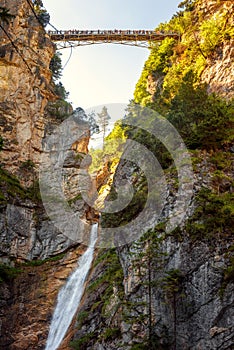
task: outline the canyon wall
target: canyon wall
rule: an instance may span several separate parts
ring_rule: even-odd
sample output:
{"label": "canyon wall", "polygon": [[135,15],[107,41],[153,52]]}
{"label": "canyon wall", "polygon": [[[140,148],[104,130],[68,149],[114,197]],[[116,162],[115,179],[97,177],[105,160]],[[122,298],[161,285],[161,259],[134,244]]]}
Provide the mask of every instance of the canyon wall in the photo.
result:
{"label": "canyon wall", "polygon": [[[73,338],[72,348],[91,350],[144,350],[148,349],[167,350],[195,350],[232,349],[234,342],[234,330],[232,322],[233,306],[233,238],[232,233],[233,215],[226,206],[232,205],[233,187],[233,141],[226,140],[220,148],[216,144],[213,149],[193,148],[191,152],[194,174],[194,182],[191,201],[183,221],[172,233],[166,233],[165,227],[168,217],[174,209],[178,187],[174,165],[166,169],[167,188],[164,207],[155,227],[136,242],[110,251],[100,251],[94,265],[86,291],[77,317],[76,332]],[[193,72],[195,91],[200,88],[209,94],[214,93],[229,102],[234,98],[233,42],[234,38],[232,28],[234,9],[232,1],[197,0],[183,2],[187,9],[185,16],[179,12],[171,22],[159,28],[173,31],[180,27],[184,31],[179,43],[173,43],[165,40],[160,49],[153,51],[146,63],[135,91],[135,102],[154,109],[167,116],[168,107],[179,101],[184,104],[182,97],[187,96],[192,99],[182,88],[189,80],[189,74]],[[114,178],[114,186],[122,177],[132,184],[135,191],[140,193],[134,203],[136,208],[141,203],[143,182],[136,167],[123,161],[118,165]],[[131,206],[117,217],[113,215],[103,220],[102,224],[124,225],[127,219],[132,220]],[[220,40],[210,42],[216,22],[223,25],[217,35]],[[139,140],[147,140],[147,136],[143,135]],[[185,95],[178,95],[182,90]],[[218,140],[219,129],[216,134]]]}
{"label": "canyon wall", "polygon": [[[45,138],[52,133],[56,126],[60,124],[61,120],[58,116],[72,114],[72,108],[68,103],[59,105],[59,97],[55,95],[50,64],[56,48],[35,16],[29,3],[25,0],[1,1],[1,4],[12,16],[5,21],[1,18],[0,41],[0,134],[3,141],[3,145],[0,155],[1,159],[0,178],[1,182],[0,193],[0,303],[1,307],[0,322],[0,349],[44,349],[51,317],[58,290],[75,267],[78,258],[85,248],[80,246],[80,242],[75,242],[64,235],[54,226],[43,207],[38,180],[38,171]],[[68,180],[64,182],[66,200],[71,199],[70,204],[79,216],[85,220],[88,207],[77,193],[77,168],[87,150],[89,139],[86,135],[70,152],[70,159],[66,158],[64,173]],[[84,234],[89,227],[87,223],[84,227]]]}
{"label": "canyon wall", "polygon": [[[234,342],[232,318],[233,296],[233,270],[231,266],[233,247],[231,227],[229,194],[233,192],[233,151],[228,140],[223,150],[192,150],[195,179],[191,202],[182,224],[170,234],[166,234],[164,224],[167,214],[173,212],[178,184],[173,166],[167,170],[166,178],[168,182],[163,213],[159,218],[156,226],[146,238],[116,249],[97,251],[80,307],[61,349],[120,350],[160,349],[165,350],[183,349],[200,350],[231,350]],[[11,40],[1,29],[0,66],[0,108],[1,112],[0,121],[3,149],[1,153],[0,234],[1,282],[0,286],[1,324],[0,350],[35,350],[44,348],[58,290],[75,267],[77,259],[84,251],[85,247],[70,240],[55,228],[42,206],[37,180],[39,161],[45,136],[51,133],[59,122],[53,114],[53,103],[57,98],[53,92],[49,65],[56,49],[24,0],[13,0],[3,4],[14,17],[9,24],[2,23]],[[209,93],[214,92],[230,100],[233,96],[233,37],[226,37],[202,63],[204,68],[200,74],[200,82],[206,82]],[[80,218],[92,220],[94,214],[84,202],[77,190],[79,176],[77,171],[82,158],[87,152],[88,136],[78,144],[74,144],[65,162],[64,174],[68,181],[64,185],[64,193],[74,211],[78,212]],[[197,15],[206,20],[222,9],[229,25],[233,14],[233,1],[222,1],[198,0],[196,4]],[[152,71],[145,75],[144,82],[148,101],[153,102],[162,94],[167,74]],[[169,65],[175,67],[183,60],[183,36],[180,45],[176,47],[177,55]],[[120,164],[114,177],[114,183],[123,172]],[[99,173],[99,182],[107,181],[106,174]],[[135,187],[139,189],[142,183],[137,179]],[[129,165],[129,182],[133,179]]]}
{"label": "canyon wall", "polygon": [[30,160],[38,165],[40,154],[42,147],[41,140],[44,135],[45,124],[46,122],[44,112],[45,107],[48,101],[55,98],[51,84],[51,73],[49,66],[51,60],[55,52],[55,46],[49,39],[42,26],[35,17],[28,3],[23,0],[19,1],[11,1],[6,5],[10,14],[14,16],[8,23],[4,22],[2,23],[5,33],[1,28],[0,33],[1,42],[0,63],[1,70],[0,89],[1,127],[1,134],[4,140],[4,145],[1,154],[2,162],[7,169],[14,173],[19,172],[19,164]]}

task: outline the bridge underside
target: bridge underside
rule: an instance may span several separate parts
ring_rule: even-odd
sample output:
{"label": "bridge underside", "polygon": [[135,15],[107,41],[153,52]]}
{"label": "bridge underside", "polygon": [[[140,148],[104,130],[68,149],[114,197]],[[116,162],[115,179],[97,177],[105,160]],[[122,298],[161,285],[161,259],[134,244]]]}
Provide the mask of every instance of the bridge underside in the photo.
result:
{"label": "bridge underside", "polygon": [[163,33],[151,32],[147,34],[145,33],[130,34],[120,33],[122,34],[112,32],[103,34],[88,34],[84,33],[80,34],[75,33],[71,33],[73,31],[62,32],[50,32],[48,33],[52,41],[56,43],[58,49],[61,49],[71,47],[84,46],[96,44],[104,44],[109,43],[141,47],[150,49],[152,42],[160,42],[167,37],[178,39],[180,34],[176,33]]}

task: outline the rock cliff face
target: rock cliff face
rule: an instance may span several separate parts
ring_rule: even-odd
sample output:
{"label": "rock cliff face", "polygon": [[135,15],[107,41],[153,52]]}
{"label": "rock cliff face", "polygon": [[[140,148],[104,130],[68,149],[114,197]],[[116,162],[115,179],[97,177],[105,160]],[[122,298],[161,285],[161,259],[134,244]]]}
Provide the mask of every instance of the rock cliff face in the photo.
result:
{"label": "rock cliff face", "polygon": [[[12,259],[33,259],[38,258],[42,259],[61,252],[74,244],[54,228],[44,211],[40,200],[37,177],[38,167],[42,150],[42,140],[59,122],[45,110],[48,102],[56,101],[51,85],[51,72],[48,66],[55,51],[55,46],[49,39],[45,31],[34,15],[27,1],[9,1],[8,11],[14,18],[8,23],[2,22],[4,30],[0,30],[1,45],[0,52],[1,78],[0,83],[1,135],[3,139],[3,149],[1,153],[1,159],[3,170],[1,174],[3,200],[0,216],[1,238],[1,255]],[[32,196],[25,195],[30,187],[32,191]],[[84,206],[81,205],[81,216],[84,215]],[[11,174],[16,175],[20,182],[13,178]],[[12,181],[16,184],[10,189]],[[87,138],[82,142],[87,144]],[[17,195],[16,187],[20,190]],[[10,174],[4,171],[8,170]]]}
{"label": "rock cliff face", "polygon": [[[76,244],[63,235],[56,229],[47,216],[41,202],[38,180],[38,167],[45,137],[50,134],[61,121],[60,116],[72,114],[72,107],[67,103],[61,104],[57,103],[58,97],[53,93],[52,74],[50,67],[50,63],[55,51],[55,46],[50,40],[44,29],[35,16],[27,0],[11,1],[7,4],[7,9],[13,17],[7,21],[1,21],[0,37],[1,41],[0,54],[0,111],[0,133],[3,140],[3,148],[1,152],[1,187],[0,240],[1,244],[0,255],[12,259],[31,260],[37,258],[41,259],[58,254]],[[64,190],[67,200],[77,197],[77,170],[82,158],[87,151],[89,140],[89,135],[85,135],[82,139],[71,147],[70,154],[64,165],[64,175],[67,179],[64,183]],[[88,209],[81,197],[71,201],[81,217],[85,217]]]}
{"label": "rock cliff face", "polygon": [[[93,269],[88,286],[78,313],[77,329],[74,344],[80,344],[81,349],[124,349],[128,350],[133,349],[197,349],[231,349],[234,341],[234,329],[231,321],[233,309],[233,282],[231,277],[227,272],[230,265],[231,249],[233,242],[230,230],[220,235],[216,233],[217,238],[201,236],[199,240],[191,237],[186,222],[192,217],[195,205],[191,203],[181,228],[165,236],[163,227],[159,224],[157,230],[157,240],[142,243],[138,242],[117,249],[118,260],[113,253],[100,252]],[[194,199],[201,187],[212,188],[212,170],[213,164],[209,162],[209,156],[202,155],[203,160],[196,168],[193,195]],[[169,186],[164,210],[158,221],[163,222],[166,214],[173,210],[175,197],[173,187]],[[151,344],[145,342],[149,337],[153,338]],[[226,170],[230,175],[231,169]]]}
{"label": "rock cliff face", "polygon": [[58,291],[64,283],[67,278],[76,266],[78,258],[84,251],[85,247],[80,247],[75,249],[71,249],[67,253],[59,255],[55,258],[44,261],[35,261],[27,264],[28,266],[20,266],[20,271],[16,279],[0,285],[1,301],[1,332],[0,349],[4,350],[9,349],[15,350],[32,349],[44,349],[49,328],[50,321]]}
{"label": "rock cliff face", "polygon": [[[233,290],[233,238],[232,233],[233,215],[231,220],[225,218],[225,212],[219,212],[218,201],[233,195],[233,151],[229,144],[228,149],[223,148],[216,153],[197,151],[194,161],[194,171],[195,179],[191,203],[182,224],[170,234],[165,234],[163,223],[174,207],[176,192],[176,182],[172,181],[174,176],[172,168],[168,174],[168,184],[164,209],[153,232],[143,239],[112,251],[100,251],[94,265],[86,291],[77,316],[76,332],[73,338],[73,348],[91,350],[144,350],[148,349],[167,350],[214,350],[232,350],[234,342],[234,331],[232,319],[234,301]],[[229,100],[234,97],[233,84],[233,38],[228,37],[207,56],[200,77],[200,83],[206,83],[209,94],[213,92]],[[225,14],[227,25],[233,23],[233,2],[228,1],[197,0],[194,10],[199,17],[200,24],[213,18],[218,18]],[[156,97],[159,102],[168,66],[163,73],[148,70],[148,76],[143,74],[145,91],[150,95],[151,102],[155,103]],[[169,69],[174,68],[174,72],[184,68],[179,64],[184,57],[183,50],[178,56],[174,55],[169,65]],[[136,175],[131,177],[131,166],[128,166],[130,177],[126,171],[124,176],[135,186]],[[114,180],[122,175],[121,164],[117,169]],[[142,101],[136,101],[143,104],[147,101],[146,94],[142,92]],[[223,221],[220,227],[216,220],[218,217]],[[229,161],[221,164],[217,158]],[[200,46],[199,33],[196,33]],[[226,204],[219,202],[224,209]],[[216,177],[221,170],[222,176]],[[150,61],[153,67],[155,62]],[[148,67],[146,62],[146,72]]]}
{"label": "rock cliff face", "polygon": [[[216,93],[227,98],[232,98],[234,93],[233,81],[234,79],[234,72],[232,68],[234,61],[234,40],[233,38],[228,42],[224,42],[222,46],[217,47],[214,53],[208,62],[207,66],[202,74],[201,78],[203,82],[208,84],[208,89],[209,93],[215,92]],[[222,1],[220,2],[207,0],[207,1],[202,0],[198,3],[197,7],[197,11],[203,14],[204,18],[210,18],[212,13],[213,17],[217,16],[221,16],[222,14],[226,16],[226,21],[225,25],[233,23],[234,17],[234,5],[232,1]],[[220,29],[223,30],[224,28]]]}
{"label": "rock cliff face", "polygon": [[[0,313],[1,335],[0,348],[4,350],[9,349],[43,349],[45,345],[49,324],[58,290],[76,264],[78,257],[86,249],[79,244],[69,239],[56,229],[48,217],[42,205],[38,183],[38,169],[44,138],[53,131],[60,122],[56,114],[62,115],[72,113],[72,108],[67,103],[65,110],[56,111],[55,104],[57,98],[53,92],[51,81],[52,74],[49,68],[50,62],[55,52],[55,47],[34,15],[31,8],[26,0],[13,0],[0,4],[9,10],[9,14],[14,16],[8,23],[1,20],[0,39],[0,134],[3,140],[3,147],[1,151],[0,188],[0,268],[1,272],[0,295],[1,315]],[[77,168],[87,148],[89,138],[87,134],[82,140],[70,149],[70,161],[67,157],[64,169],[69,181],[63,183],[65,195],[79,216],[85,218],[89,209],[81,198],[77,196],[76,182],[77,176]],[[11,278],[11,271],[17,268],[17,277]]]}
{"label": "rock cliff face", "polygon": [[[228,0],[221,1],[205,0],[197,0],[195,3],[195,9],[193,13],[194,30],[190,30],[190,35],[195,41],[192,45],[197,46],[205,59],[205,63],[202,69],[198,73],[200,76],[201,82],[207,84],[207,89],[209,93],[215,93],[226,98],[230,99],[233,97],[234,91],[233,83],[234,77],[233,67],[234,61],[234,50],[233,46],[234,42],[233,35],[224,35],[225,30],[229,25],[232,29],[232,25],[234,18],[234,6],[232,1]],[[220,37],[223,35],[224,40],[213,48],[212,52],[207,54],[203,48],[204,38],[201,34],[201,26],[206,20],[209,25],[212,21],[216,21],[219,26],[219,30],[216,35]],[[154,72],[148,75],[147,80],[147,87],[146,89],[152,97],[153,102],[156,94],[160,92],[163,82],[164,74],[158,74]],[[186,58],[183,48],[177,59],[178,66]],[[188,45],[187,31],[184,35],[181,36],[181,41],[182,47]],[[224,19],[222,27],[217,20],[222,18]],[[212,38],[209,44],[213,45],[214,38]],[[195,56],[193,59],[196,60]]]}
{"label": "rock cliff face", "polygon": [[0,28],[1,47],[0,52],[0,75],[1,73],[0,86],[1,134],[4,141],[4,147],[1,153],[2,162],[7,169],[13,173],[20,175],[19,168],[20,163],[30,160],[37,164],[39,163],[39,159],[42,148],[41,139],[43,138],[45,125],[44,110],[48,100],[55,98],[51,86],[50,88],[51,74],[49,67],[51,59],[55,51],[55,47],[48,38],[43,28],[35,17],[28,3],[23,0],[11,1],[6,4],[9,13],[15,16],[8,24],[4,22],[3,25],[5,32]]}
{"label": "rock cliff face", "polygon": [[[156,236],[150,236],[146,239],[117,249],[98,251],[92,267],[86,289],[76,317],[60,349],[111,350],[138,350],[142,349],[175,350],[232,350],[234,341],[234,332],[232,319],[233,297],[233,270],[230,265],[233,248],[233,241],[229,222],[225,222],[226,212],[230,212],[229,197],[225,198],[225,211],[220,210],[220,197],[211,203],[212,193],[225,194],[233,191],[233,170],[230,151],[224,150],[224,155],[198,152],[193,153],[195,180],[191,204],[181,226],[171,234],[165,234],[163,223],[167,214],[173,211],[177,187],[172,168],[167,173],[168,186],[165,195],[165,207],[155,229]],[[85,248],[74,243],[57,231],[45,213],[38,195],[37,172],[44,136],[52,131],[59,122],[49,116],[53,107],[49,106],[49,115],[47,102],[52,103],[55,98],[50,86],[51,76],[49,64],[54,52],[54,47],[32,13],[26,0],[12,0],[7,5],[11,14],[16,15],[9,25],[4,23],[5,29],[24,58],[17,52],[4,32],[0,30],[2,44],[0,50],[1,81],[0,86],[1,134],[4,140],[4,147],[1,153],[3,168],[1,172],[2,187],[0,194],[0,261],[19,270],[3,270],[4,281],[0,285],[0,335],[0,350],[36,350],[44,348],[55,301],[59,289],[75,266],[77,260]],[[229,98],[233,95],[233,72],[231,68],[233,57],[232,41],[228,40],[221,46],[216,48],[201,75],[201,81],[208,83],[208,89]],[[77,190],[79,179],[79,166],[83,156],[87,153],[88,135],[78,143],[74,143],[64,163],[64,194],[74,211],[78,211],[80,216],[92,220],[95,214],[84,202]],[[222,7],[233,14],[232,1],[219,1],[203,0],[197,2],[199,10],[206,19]],[[153,96],[161,91],[163,81],[163,75],[152,74],[148,77],[147,92]],[[98,187],[108,182],[108,164],[98,175]],[[202,188],[207,190],[199,202],[196,197]],[[223,220],[213,223],[214,211],[218,219],[223,216]],[[118,167],[114,180],[122,170]],[[207,226],[213,230],[211,235]],[[205,214],[208,221],[204,221]]]}

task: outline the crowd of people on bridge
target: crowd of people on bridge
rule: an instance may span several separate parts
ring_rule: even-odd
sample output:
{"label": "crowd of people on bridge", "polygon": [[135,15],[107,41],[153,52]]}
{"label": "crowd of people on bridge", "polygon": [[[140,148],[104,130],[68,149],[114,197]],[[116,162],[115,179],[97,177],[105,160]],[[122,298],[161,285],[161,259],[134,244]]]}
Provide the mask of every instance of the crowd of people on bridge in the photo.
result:
{"label": "crowd of people on bridge", "polygon": [[114,29],[116,30],[68,30],[48,31],[49,36],[50,35],[60,35],[58,34],[65,35],[92,35],[140,35],[156,35],[154,34],[161,35],[173,35],[176,33],[170,32],[159,31],[147,30],[120,30]]}

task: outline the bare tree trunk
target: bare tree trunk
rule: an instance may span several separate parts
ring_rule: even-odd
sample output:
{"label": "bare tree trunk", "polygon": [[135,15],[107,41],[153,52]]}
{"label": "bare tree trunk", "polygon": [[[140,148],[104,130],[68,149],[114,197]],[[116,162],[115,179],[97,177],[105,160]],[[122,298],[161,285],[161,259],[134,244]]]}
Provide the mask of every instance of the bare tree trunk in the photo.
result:
{"label": "bare tree trunk", "polygon": [[173,306],[174,322],[174,343],[173,350],[176,350],[176,346],[177,336],[176,332],[177,334],[177,319],[176,304],[176,294],[174,291],[173,296]]}
{"label": "bare tree trunk", "polygon": [[149,304],[148,308],[149,316],[149,345],[151,349],[152,347],[152,294],[151,285],[152,281],[151,270],[151,257],[149,257],[148,264],[148,290]]}

